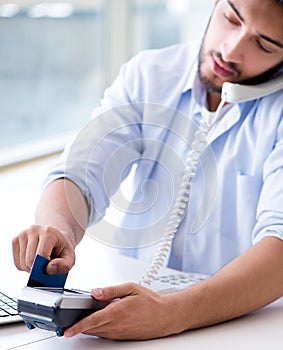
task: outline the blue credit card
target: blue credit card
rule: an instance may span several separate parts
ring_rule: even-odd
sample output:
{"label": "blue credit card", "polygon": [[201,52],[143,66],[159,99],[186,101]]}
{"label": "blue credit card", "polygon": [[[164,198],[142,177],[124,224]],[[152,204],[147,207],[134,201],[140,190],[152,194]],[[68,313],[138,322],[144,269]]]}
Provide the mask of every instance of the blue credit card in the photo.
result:
{"label": "blue credit card", "polygon": [[46,273],[46,266],[51,261],[39,255],[37,255],[34,261],[28,282],[27,286],[32,287],[45,287],[60,288],[64,288],[64,287],[68,274],[64,274],[50,275]]}

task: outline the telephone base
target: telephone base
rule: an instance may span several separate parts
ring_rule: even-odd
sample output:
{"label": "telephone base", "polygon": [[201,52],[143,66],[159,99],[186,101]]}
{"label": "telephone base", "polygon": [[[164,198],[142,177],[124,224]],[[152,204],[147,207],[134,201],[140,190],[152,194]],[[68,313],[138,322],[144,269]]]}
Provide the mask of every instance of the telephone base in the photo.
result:
{"label": "telephone base", "polygon": [[156,277],[152,282],[150,289],[158,293],[163,294],[167,294],[183,290],[188,288],[208,278],[209,275],[194,273],[188,273],[183,272],[179,273],[167,275],[161,275]]}

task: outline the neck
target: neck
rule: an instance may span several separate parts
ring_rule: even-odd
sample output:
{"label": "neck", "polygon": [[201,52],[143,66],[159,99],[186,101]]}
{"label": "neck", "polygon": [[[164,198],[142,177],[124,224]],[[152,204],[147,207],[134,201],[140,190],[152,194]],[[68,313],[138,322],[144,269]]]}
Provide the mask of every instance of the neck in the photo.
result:
{"label": "neck", "polygon": [[217,108],[221,100],[221,94],[214,92],[207,92],[207,102],[208,110],[212,112],[216,111]]}

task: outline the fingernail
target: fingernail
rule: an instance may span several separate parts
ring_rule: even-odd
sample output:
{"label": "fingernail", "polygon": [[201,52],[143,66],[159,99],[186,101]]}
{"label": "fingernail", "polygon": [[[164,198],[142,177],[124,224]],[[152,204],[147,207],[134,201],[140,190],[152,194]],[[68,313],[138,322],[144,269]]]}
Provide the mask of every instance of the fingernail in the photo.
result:
{"label": "fingernail", "polygon": [[73,336],[73,332],[70,330],[66,330],[64,333],[64,337],[68,338]]}
{"label": "fingernail", "polygon": [[93,289],[92,292],[96,298],[97,296],[98,298],[103,296],[103,292],[101,288],[95,288],[97,289]]}

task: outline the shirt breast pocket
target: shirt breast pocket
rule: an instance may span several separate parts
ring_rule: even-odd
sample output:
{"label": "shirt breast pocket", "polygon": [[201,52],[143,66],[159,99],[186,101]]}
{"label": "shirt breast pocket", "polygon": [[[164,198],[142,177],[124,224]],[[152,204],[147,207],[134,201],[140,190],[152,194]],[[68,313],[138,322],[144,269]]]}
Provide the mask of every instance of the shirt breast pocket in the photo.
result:
{"label": "shirt breast pocket", "polygon": [[256,222],[256,212],[261,189],[261,185],[259,180],[257,176],[241,173],[240,172],[236,174],[236,214],[235,212],[236,220],[237,230],[240,235],[247,233],[251,237],[252,232]]}

